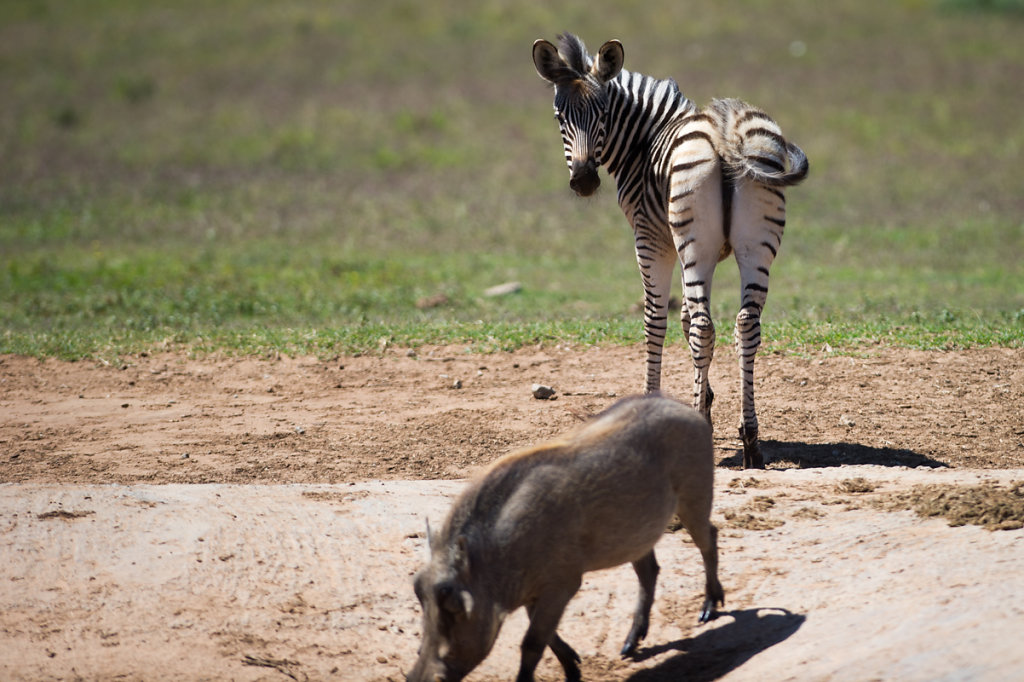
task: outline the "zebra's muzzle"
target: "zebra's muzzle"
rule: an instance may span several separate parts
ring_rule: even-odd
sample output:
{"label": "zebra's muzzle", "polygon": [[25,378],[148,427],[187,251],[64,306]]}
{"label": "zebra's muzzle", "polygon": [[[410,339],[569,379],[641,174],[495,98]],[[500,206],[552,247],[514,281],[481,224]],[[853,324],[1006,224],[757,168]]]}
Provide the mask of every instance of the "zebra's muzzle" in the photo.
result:
{"label": "zebra's muzzle", "polygon": [[585,197],[592,195],[600,185],[600,179],[595,161],[590,160],[583,162],[574,162],[571,169],[569,186],[577,195]]}

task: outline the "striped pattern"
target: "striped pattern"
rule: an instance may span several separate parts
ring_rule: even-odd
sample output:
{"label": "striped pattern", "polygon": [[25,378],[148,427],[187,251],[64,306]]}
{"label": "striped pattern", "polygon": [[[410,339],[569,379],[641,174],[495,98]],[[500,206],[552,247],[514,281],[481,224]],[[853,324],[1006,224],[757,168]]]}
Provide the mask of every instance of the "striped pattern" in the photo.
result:
{"label": "striped pattern", "polygon": [[691,351],[694,369],[693,405],[709,419],[713,393],[707,379],[717,337],[710,311],[712,280],[717,263],[733,253],[741,274],[741,304],[734,329],[742,375],[742,403],[740,421],[745,467],[762,467],[754,398],[754,359],[761,341],[760,316],[768,293],[769,269],[779,249],[785,224],[785,188],[806,178],[808,161],[800,149],[785,140],[778,125],[763,112],[736,99],[713,100],[705,109],[698,109],[671,79],[661,80],[622,69],[623,51],[619,41],[608,41],[593,58],[576,36],[560,35],[558,47],[541,39],[534,44],[534,62],[539,74],[555,86],[554,106],[570,171],[570,185],[578,194],[589,195],[600,185],[596,167],[604,166],[616,182],[618,202],[634,232],[636,257],[644,290],[644,327],[647,350],[645,392],[659,391],[671,281],[677,260],[681,264],[684,299],[680,320]]}

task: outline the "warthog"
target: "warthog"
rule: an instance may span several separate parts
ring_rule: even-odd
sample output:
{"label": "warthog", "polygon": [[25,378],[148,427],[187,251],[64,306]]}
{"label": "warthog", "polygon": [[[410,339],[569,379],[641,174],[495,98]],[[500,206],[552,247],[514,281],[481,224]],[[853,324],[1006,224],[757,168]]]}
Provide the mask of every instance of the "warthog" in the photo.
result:
{"label": "warthog", "polygon": [[725,597],[717,576],[717,530],[710,521],[713,489],[713,451],[710,425],[696,410],[663,396],[625,398],[578,429],[558,439],[502,457],[474,480],[455,502],[441,530],[428,534],[430,561],[415,575],[414,588],[423,612],[421,649],[409,681],[449,682],[462,679],[489,654],[505,616],[522,605],[527,609],[529,625],[521,646],[520,681],[531,680],[545,648],[549,646],[565,670],[567,680],[580,680],[579,655],[555,632],[564,609],[579,588],[584,573],[631,562],[640,581],[640,593],[622,655],[631,655],[647,632],[658,570],[653,548],[675,513],[702,553],[705,572],[705,600],[698,621],[707,622]]}

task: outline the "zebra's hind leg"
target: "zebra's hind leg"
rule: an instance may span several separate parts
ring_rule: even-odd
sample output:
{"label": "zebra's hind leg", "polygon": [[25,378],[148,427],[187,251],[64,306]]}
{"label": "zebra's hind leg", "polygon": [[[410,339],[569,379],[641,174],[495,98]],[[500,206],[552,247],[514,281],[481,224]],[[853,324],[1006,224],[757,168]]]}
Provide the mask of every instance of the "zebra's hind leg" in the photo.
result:
{"label": "zebra's hind leg", "polygon": [[780,246],[785,222],[785,199],[781,190],[754,184],[746,183],[738,188],[734,197],[732,239],[741,281],[741,307],[736,319],[735,339],[741,372],[741,419],[739,433],[743,443],[743,468],[765,468],[758,440],[758,425],[754,397],[754,370],[755,358],[761,342],[761,314],[767,298],[770,267]]}
{"label": "zebra's hind leg", "polygon": [[719,168],[715,167],[695,191],[679,193],[680,199],[670,203],[670,228],[682,269],[683,301],[684,311],[681,318],[688,342],[694,367],[693,406],[711,423],[711,404],[713,396],[709,386],[708,375],[715,348],[715,330],[710,307],[713,274],[725,242],[722,226],[722,211]]}
{"label": "zebra's hind leg", "polygon": [[754,361],[760,342],[760,306],[753,302],[744,304],[737,317],[735,329],[735,341],[739,356],[741,369],[742,391],[741,423],[739,431],[743,446],[743,469],[764,469],[763,457],[759,447],[758,424],[754,402]]}
{"label": "zebra's hind leg", "polygon": [[693,405],[711,424],[711,406],[713,395],[709,385],[709,370],[713,357],[715,345],[715,328],[710,311],[711,282],[716,264],[715,251],[709,250],[712,254],[709,258],[706,253],[701,253],[701,245],[695,240],[686,245],[681,251],[683,270],[684,305],[687,309],[688,326],[684,321],[694,369]]}
{"label": "zebra's hind leg", "polygon": [[736,319],[734,338],[739,359],[741,374],[741,421],[739,432],[743,446],[743,469],[764,469],[764,463],[758,440],[758,424],[754,396],[754,368],[756,355],[761,342],[761,313],[767,297],[768,265],[751,265],[740,260],[742,299],[741,308]]}
{"label": "zebra's hind leg", "polygon": [[[691,323],[689,309],[688,305],[684,302],[681,306],[680,315],[680,320],[684,338],[689,340]],[[714,399],[714,393],[710,384],[709,378],[705,385],[706,397],[705,401],[706,405],[706,416],[709,423],[713,428],[713,423],[711,417],[711,409]],[[694,405],[698,405],[698,400],[696,397]]]}

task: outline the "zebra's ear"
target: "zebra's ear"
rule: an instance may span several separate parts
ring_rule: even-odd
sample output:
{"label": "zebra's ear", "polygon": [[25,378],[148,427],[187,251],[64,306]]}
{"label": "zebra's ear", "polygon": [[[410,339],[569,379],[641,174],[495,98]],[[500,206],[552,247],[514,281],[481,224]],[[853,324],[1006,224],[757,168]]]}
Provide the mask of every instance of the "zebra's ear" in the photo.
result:
{"label": "zebra's ear", "polygon": [[538,74],[549,83],[556,84],[565,78],[568,67],[559,55],[556,47],[548,41],[543,39],[537,39],[533,45],[533,60]]}
{"label": "zebra's ear", "polygon": [[592,67],[591,72],[601,83],[605,83],[615,78],[622,69],[624,61],[624,51],[620,41],[614,39],[606,42],[600,49]]}

